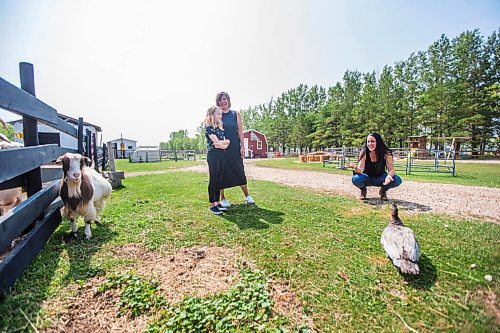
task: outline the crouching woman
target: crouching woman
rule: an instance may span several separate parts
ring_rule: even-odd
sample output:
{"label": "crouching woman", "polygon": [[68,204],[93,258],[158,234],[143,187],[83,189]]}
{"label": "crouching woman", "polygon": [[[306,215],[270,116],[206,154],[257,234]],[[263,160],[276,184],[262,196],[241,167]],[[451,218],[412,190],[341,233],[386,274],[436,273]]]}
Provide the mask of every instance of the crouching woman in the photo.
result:
{"label": "crouching woman", "polygon": [[370,133],[367,137],[363,148],[359,155],[359,160],[357,164],[351,162],[350,167],[354,168],[354,174],[352,178],[352,183],[361,190],[359,198],[362,200],[366,199],[367,191],[367,186],[375,186],[380,187],[379,193],[381,200],[388,201],[387,194],[388,189],[394,188],[402,184],[402,179],[395,174],[393,155],[391,149],[384,143],[382,137],[377,133]]}
{"label": "crouching woman", "polygon": [[222,124],[222,111],[219,107],[213,106],[207,110],[205,121],[205,136],[207,140],[207,159],[209,170],[209,181],[208,190],[210,206],[209,209],[213,214],[219,215],[227,209],[220,205],[220,198],[221,182],[225,164],[225,149],[229,146],[230,142],[225,136],[224,130]]}

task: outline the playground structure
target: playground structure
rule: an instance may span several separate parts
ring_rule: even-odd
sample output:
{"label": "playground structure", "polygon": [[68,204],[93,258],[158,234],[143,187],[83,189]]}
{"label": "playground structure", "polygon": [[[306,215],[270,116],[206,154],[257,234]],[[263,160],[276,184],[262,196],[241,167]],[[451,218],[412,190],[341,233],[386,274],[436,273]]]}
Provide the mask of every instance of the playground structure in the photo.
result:
{"label": "playground structure", "polygon": [[[450,173],[455,177],[456,169],[457,143],[460,141],[465,141],[470,139],[470,137],[433,137],[422,136],[414,137],[410,136],[408,140],[408,148],[406,154],[405,173],[410,175],[412,171],[422,171],[433,172]],[[395,163],[395,167],[397,166],[401,167],[401,163]]]}

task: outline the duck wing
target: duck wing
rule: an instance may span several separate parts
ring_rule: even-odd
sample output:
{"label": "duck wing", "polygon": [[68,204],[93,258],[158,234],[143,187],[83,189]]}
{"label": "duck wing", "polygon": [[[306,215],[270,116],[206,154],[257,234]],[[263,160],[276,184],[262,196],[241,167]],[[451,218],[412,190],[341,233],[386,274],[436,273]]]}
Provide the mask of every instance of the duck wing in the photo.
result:
{"label": "duck wing", "polygon": [[416,262],[418,261],[419,255],[418,243],[412,230],[404,226],[398,226],[390,225],[385,228],[381,236],[381,243],[387,255],[398,268],[400,264],[399,260],[404,259]]}

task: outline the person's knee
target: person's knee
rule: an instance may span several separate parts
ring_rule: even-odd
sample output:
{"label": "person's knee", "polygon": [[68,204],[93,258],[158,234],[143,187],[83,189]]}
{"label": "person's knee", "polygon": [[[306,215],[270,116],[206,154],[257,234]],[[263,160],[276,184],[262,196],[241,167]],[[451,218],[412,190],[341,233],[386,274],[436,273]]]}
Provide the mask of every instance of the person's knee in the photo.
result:
{"label": "person's knee", "polygon": [[352,177],[352,182],[355,186],[359,187],[363,187],[366,179],[365,175],[357,174]]}
{"label": "person's knee", "polygon": [[396,175],[392,178],[394,179],[391,183],[393,184],[391,184],[392,186],[390,187],[397,187],[401,185],[403,181],[402,180],[400,176]]}

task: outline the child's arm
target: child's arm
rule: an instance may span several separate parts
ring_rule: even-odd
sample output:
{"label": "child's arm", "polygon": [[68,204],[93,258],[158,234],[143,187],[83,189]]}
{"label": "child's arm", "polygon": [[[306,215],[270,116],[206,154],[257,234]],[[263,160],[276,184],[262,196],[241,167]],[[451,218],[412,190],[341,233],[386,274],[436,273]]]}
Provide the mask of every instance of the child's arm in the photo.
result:
{"label": "child's arm", "polygon": [[215,134],[210,134],[209,137],[212,141],[214,143],[214,147],[220,149],[226,149],[229,145],[229,140],[219,140]]}

